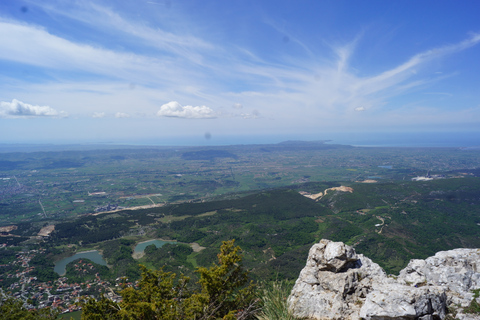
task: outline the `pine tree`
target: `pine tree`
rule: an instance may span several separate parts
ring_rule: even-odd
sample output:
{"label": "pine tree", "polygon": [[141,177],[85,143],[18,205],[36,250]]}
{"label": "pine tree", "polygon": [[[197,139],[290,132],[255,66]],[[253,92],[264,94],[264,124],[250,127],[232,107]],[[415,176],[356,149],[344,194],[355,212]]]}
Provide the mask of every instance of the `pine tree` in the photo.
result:
{"label": "pine tree", "polygon": [[214,264],[209,268],[199,267],[196,272],[201,276],[196,287],[199,289],[190,289],[189,278],[182,275],[177,279],[176,274],[169,272],[164,272],[163,269],[152,271],[141,265],[142,275],[138,290],[130,287],[119,292],[123,299],[119,304],[104,297],[98,301],[90,299],[84,303],[83,308],[82,319],[87,320],[105,319],[109,320],[132,319],[160,319],[164,320],[185,319],[195,319],[199,320],[214,319],[248,319],[253,317],[257,307],[257,300],[255,296],[255,283],[249,282],[248,272],[242,265],[241,249],[232,240],[223,242],[218,255],[218,263]]}

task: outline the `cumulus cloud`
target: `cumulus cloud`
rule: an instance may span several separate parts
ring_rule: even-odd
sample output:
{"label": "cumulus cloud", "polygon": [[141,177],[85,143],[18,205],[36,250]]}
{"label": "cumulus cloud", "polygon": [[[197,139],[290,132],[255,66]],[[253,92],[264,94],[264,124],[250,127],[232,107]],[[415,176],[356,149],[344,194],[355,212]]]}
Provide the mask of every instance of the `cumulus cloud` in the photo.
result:
{"label": "cumulus cloud", "polygon": [[243,105],[239,103],[235,103],[233,106],[234,109],[242,109],[243,107]]}
{"label": "cumulus cloud", "polygon": [[161,106],[159,111],[157,112],[157,116],[164,117],[190,118],[200,119],[201,118],[216,118],[215,112],[211,108],[204,106],[183,106],[176,101],[172,101]]}
{"label": "cumulus cloud", "polygon": [[354,110],[359,112],[367,110],[363,107],[364,106],[360,107],[356,107]]}
{"label": "cumulus cloud", "polygon": [[12,102],[0,102],[0,118],[4,118],[39,117],[66,117],[68,114],[62,111],[58,111],[48,106],[43,106],[33,105],[14,99],[13,98]]}
{"label": "cumulus cloud", "polygon": [[92,116],[94,118],[102,118],[106,116],[107,115],[103,112],[94,112]]}
{"label": "cumulus cloud", "polygon": [[129,114],[120,112],[117,112],[115,115],[116,118],[129,118],[130,116]]}

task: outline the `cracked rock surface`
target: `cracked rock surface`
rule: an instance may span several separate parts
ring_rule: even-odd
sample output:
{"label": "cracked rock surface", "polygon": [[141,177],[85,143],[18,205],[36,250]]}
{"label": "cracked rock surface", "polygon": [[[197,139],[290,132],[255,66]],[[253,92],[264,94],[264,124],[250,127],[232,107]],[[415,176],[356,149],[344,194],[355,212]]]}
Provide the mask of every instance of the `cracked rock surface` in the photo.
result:
{"label": "cracked rock surface", "polygon": [[473,298],[471,290],[480,288],[480,249],[458,249],[440,252],[425,260],[412,260],[396,279],[387,276],[385,272],[380,266],[361,254],[357,254],[353,248],[342,243],[323,239],[310,249],[306,265],[297,280],[288,299],[289,308],[296,317],[310,319],[357,319],[376,320],[411,319],[432,320],[445,318],[447,307],[452,310],[457,307],[456,318],[461,319],[480,319],[478,315],[466,314],[462,313],[462,307],[468,306]]}

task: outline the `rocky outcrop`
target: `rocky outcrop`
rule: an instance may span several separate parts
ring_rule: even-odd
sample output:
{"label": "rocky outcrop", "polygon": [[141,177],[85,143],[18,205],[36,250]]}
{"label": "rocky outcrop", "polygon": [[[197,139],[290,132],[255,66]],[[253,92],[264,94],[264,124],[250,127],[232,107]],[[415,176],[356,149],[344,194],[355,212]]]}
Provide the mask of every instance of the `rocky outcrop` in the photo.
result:
{"label": "rocky outcrop", "polygon": [[473,298],[471,290],[480,288],[480,249],[457,249],[453,250],[439,252],[425,260],[415,259],[411,260],[407,267],[400,271],[398,282],[403,284],[412,286],[431,285],[440,286],[446,290],[448,298],[448,303],[451,305],[468,306]]}
{"label": "rocky outcrop", "polygon": [[409,287],[395,283],[393,284],[376,286],[368,295],[360,311],[359,318],[368,319],[444,319],[446,314],[446,296],[443,290],[438,287],[421,287],[423,288]]}
{"label": "rocky outcrop", "polygon": [[[411,286],[436,286],[440,287],[445,291],[447,298],[447,304],[452,312],[456,313],[455,318],[460,319],[480,319],[480,315],[464,314],[464,308],[470,305],[474,297],[472,290],[480,289],[480,249],[468,249],[462,248],[448,251],[442,251],[424,260],[415,259],[411,260],[407,267],[400,271],[398,282],[404,285]],[[477,298],[477,302],[480,303],[480,299]]]}
{"label": "rocky outcrop", "polygon": [[388,277],[380,266],[361,254],[356,254],[353,248],[340,242],[322,240],[310,249],[306,265],[302,271],[288,299],[289,308],[296,317],[310,319],[364,319],[368,320],[419,319],[426,320],[445,319],[447,307],[460,307],[457,318],[475,319],[476,316],[462,314],[461,306],[467,307],[473,298],[471,290],[480,288],[480,249],[460,249],[442,252],[425,260],[412,260],[406,268],[401,271],[398,278]]}
{"label": "rocky outcrop", "polygon": [[388,279],[383,269],[366,257],[356,254],[354,249],[340,242],[332,242],[328,240],[322,240],[317,244],[313,245],[309,252],[309,256],[305,267],[301,272],[288,300],[289,305],[295,316],[302,318],[324,319],[357,318],[364,299],[371,290],[377,279]]}

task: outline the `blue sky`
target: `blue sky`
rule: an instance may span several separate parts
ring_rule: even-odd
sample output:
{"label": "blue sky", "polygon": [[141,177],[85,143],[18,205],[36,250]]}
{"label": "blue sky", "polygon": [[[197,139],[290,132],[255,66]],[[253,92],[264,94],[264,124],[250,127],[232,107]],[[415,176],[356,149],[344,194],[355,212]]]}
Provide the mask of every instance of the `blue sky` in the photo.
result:
{"label": "blue sky", "polygon": [[95,142],[190,141],[194,144],[246,138],[281,136],[285,138],[323,139],[333,132],[469,132],[480,135],[480,5],[477,1],[162,1],[87,0],[77,1],[30,1],[2,0],[0,6],[0,142],[32,142],[37,143]]}

